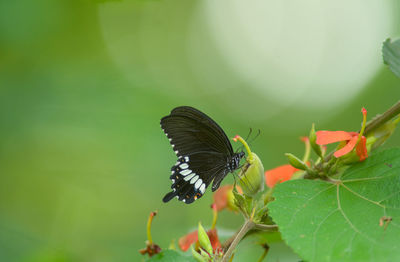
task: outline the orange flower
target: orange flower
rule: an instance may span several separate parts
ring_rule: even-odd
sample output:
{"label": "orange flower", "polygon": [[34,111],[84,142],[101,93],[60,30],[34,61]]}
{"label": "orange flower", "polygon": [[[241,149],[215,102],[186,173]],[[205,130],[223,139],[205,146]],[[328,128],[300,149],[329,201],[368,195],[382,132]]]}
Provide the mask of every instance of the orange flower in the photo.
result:
{"label": "orange flower", "polygon": [[[237,208],[234,203],[234,196],[232,191],[233,189],[233,185],[226,185],[221,187],[213,194],[214,201],[217,211],[222,211],[225,207],[236,212]],[[242,189],[238,186],[236,186],[237,191],[242,194],[243,193]]]}
{"label": "orange flower", "polygon": [[355,132],[335,131],[316,131],[317,140],[316,138],[316,144],[320,145],[324,145],[341,141],[345,142],[345,145],[335,152],[334,155],[337,159],[338,158],[345,155],[351,152],[356,147],[356,153],[359,157],[360,161],[364,160],[368,157],[368,153],[366,145],[366,138],[362,135],[365,128],[366,118],[367,112],[365,108],[362,109],[363,117],[363,124],[360,133]]}
{"label": "orange flower", "polygon": [[198,238],[198,230],[191,232],[184,236],[180,238],[178,242],[179,246],[183,251],[187,251],[192,244],[196,242],[197,242]]}
{"label": "orange flower", "polygon": [[[191,232],[184,236],[180,238],[178,242],[179,246],[182,251],[187,251],[193,243],[199,242],[198,241],[198,230]],[[209,238],[214,252],[218,249],[220,249],[221,248],[221,244],[218,237],[217,231],[215,228],[208,231],[207,230],[207,234]]]}
{"label": "orange flower", "polygon": [[292,175],[296,172],[300,170],[288,164],[286,164],[267,171],[265,173],[265,177],[266,185],[270,188],[274,187],[277,183],[281,183],[291,179]]}

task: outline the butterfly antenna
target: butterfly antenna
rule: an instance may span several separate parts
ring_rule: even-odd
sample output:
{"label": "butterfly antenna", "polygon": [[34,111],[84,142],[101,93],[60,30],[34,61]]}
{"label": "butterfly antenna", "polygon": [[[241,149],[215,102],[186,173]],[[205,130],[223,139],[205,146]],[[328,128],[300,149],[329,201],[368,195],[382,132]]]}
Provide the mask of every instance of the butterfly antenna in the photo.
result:
{"label": "butterfly antenna", "polygon": [[249,138],[252,132],[252,128],[250,128],[249,132],[245,140],[247,141]]}
{"label": "butterfly antenna", "polygon": [[256,140],[257,137],[258,139],[259,134],[260,136],[261,131],[259,128],[258,131],[256,135],[255,134],[255,138],[254,136],[251,140],[250,139],[248,143],[250,143]]}

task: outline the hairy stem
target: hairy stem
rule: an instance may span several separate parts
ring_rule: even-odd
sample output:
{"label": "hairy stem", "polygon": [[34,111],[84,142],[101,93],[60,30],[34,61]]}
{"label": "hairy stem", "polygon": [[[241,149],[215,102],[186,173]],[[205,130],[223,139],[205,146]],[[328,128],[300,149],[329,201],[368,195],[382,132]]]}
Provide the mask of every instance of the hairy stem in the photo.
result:
{"label": "hairy stem", "polygon": [[246,220],[239,231],[235,236],[231,244],[230,244],[228,249],[223,257],[222,262],[224,262],[228,261],[231,256],[232,256],[233,252],[240,241],[246,234],[248,231],[252,229],[255,225],[255,223],[251,220]]}
{"label": "hairy stem", "polygon": [[364,132],[364,136],[365,136],[370,132],[379,127],[394,117],[400,114],[400,101],[399,101],[395,104],[385,112],[382,114],[378,115],[366,124],[366,127]]}

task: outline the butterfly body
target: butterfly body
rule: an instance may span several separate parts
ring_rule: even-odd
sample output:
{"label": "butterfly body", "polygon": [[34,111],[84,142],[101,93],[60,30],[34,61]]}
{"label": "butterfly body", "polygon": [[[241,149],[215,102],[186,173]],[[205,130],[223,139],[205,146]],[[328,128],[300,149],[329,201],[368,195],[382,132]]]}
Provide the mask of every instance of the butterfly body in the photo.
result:
{"label": "butterfly body", "polygon": [[179,200],[189,204],[199,198],[204,194],[207,187],[212,183],[212,191],[216,190],[225,176],[239,168],[240,161],[244,156],[244,152],[234,153],[229,140],[220,126],[209,117],[200,111],[192,107],[182,106],[172,110],[171,114],[161,119],[161,126],[168,138],[178,159],[176,163],[172,166],[170,179],[172,180],[171,192],[167,193],[163,199],[164,203],[169,201],[175,196]]}

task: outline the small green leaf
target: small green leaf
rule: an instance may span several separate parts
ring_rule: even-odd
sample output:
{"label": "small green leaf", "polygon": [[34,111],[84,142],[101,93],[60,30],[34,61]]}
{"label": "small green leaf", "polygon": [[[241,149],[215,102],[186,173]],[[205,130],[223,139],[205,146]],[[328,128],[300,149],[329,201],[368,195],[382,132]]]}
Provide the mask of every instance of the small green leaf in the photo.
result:
{"label": "small green leaf", "polygon": [[163,251],[156,255],[155,255],[147,260],[147,262],[154,262],[158,261],[167,262],[196,262],[196,260],[194,258],[181,253],[173,250],[163,250]]}
{"label": "small green leaf", "polygon": [[[193,248],[193,245],[191,245],[191,252],[194,258],[199,262],[207,262],[207,259],[205,258],[200,254]],[[202,250],[201,248],[200,250]]]}
{"label": "small green leaf", "polygon": [[392,42],[390,38],[389,38],[383,43],[383,47],[382,50],[384,63],[388,65],[391,71],[398,77],[400,77],[400,39],[393,42]]}
{"label": "small green leaf", "polygon": [[[284,239],[305,261],[400,261],[400,199],[400,149],[396,148],[377,153],[360,163],[355,164],[345,171],[337,182],[333,183],[314,180],[293,180],[277,185],[274,192],[275,200],[268,205],[270,215],[278,225]],[[391,221],[383,220],[391,217]]]}
{"label": "small green leaf", "polygon": [[245,204],[245,200],[243,196],[244,195],[242,195],[236,190],[236,186],[234,186],[232,190],[232,192],[234,196],[234,200],[235,204],[237,207],[243,209],[241,210],[245,210],[244,206]]}

